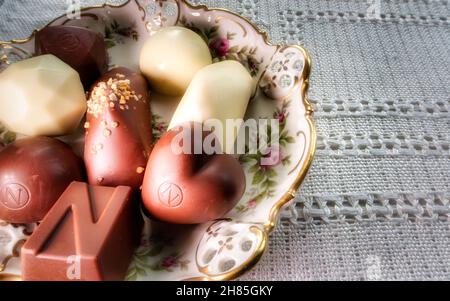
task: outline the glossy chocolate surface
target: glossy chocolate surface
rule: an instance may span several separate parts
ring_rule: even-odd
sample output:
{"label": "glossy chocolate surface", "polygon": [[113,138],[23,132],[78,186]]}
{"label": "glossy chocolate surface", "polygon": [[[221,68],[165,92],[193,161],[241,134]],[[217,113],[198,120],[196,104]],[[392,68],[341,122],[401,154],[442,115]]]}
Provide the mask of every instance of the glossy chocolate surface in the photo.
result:
{"label": "glossy chocolate surface", "polygon": [[0,219],[13,223],[28,223],[37,222],[41,220],[72,181],[83,180],[84,176],[82,162],[66,144],[55,139],[44,137],[19,139],[5,147],[0,153]]}
{"label": "glossy chocolate surface", "polygon": [[142,75],[125,68],[115,68],[106,73],[95,85],[89,95],[84,156],[88,175],[89,183],[94,185],[111,186],[125,185],[138,189],[142,183],[145,169],[151,147],[152,136],[150,102],[148,94],[146,81]]}
{"label": "glossy chocolate surface", "polygon": [[89,89],[93,82],[97,80],[102,74],[107,71],[108,63],[108,56],[105,43],[101,34],[82,27],[66,26],[53,26],[47,27],[36,33],[35,44],[35,49],[36,55],[47,54],[52,54],[56,56],[76,70],[79,74],[85,90]]}
{"label": "glossy chocolate surface", "polygon": [[[152,216],[163,221],[179,224],[192,224],[201,223],[223,217],[227,212],[233,208],[242,196],[245,190],[245,175],[238,161],[230,155],[224,154],[218,154],[208,155],[204,153],[200,154],[177,154],[173,152],[171,145],[172,141],[180,131],[179,126],[164,134],[154,148],[149,159],[142,189],[142,198],[145,207]],[[191,140],[200,139],[204,140],[210,134],[205,132],[197,138],[193,133],[194,129],[192,128]]]}
{"label": "glossy chocolate surface", "polygon": [[139,243],[143,222],[138,203],[133,197],[132,188],[120,186],[115,188],[94,186],[79,182],[73,182],[63,194],[42,222],[23,246],[21,251],[22,269],[22,276],[24,280],[74,281],[81,280],[93,281],[100,280],[124,280],[135,249]]}

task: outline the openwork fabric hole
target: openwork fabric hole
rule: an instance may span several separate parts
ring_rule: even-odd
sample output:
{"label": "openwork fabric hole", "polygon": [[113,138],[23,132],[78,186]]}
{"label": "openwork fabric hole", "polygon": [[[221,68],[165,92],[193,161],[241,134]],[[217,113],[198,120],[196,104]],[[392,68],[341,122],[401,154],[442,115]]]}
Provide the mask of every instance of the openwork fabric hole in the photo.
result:
{"label": "openwork fabric hole", "polygon": [[230,270],[236,265],[236,261],[233,259],[225,259],[220,262],[218,267],[220,272],[226,272]]}

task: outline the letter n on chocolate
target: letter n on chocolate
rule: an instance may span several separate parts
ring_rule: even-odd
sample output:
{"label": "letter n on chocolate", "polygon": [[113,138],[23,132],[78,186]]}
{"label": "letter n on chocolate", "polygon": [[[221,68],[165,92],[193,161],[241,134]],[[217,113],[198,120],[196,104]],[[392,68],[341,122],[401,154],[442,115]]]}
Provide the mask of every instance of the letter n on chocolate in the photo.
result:
{"label": "letter n on chocolate", "polygon": [[52,280],[61,281],[84,280],[123,280],[135,249],[139,243],[142,226],[142,217],[139,212],[138,203],[134,200],[131,188],[122,186],[116,188],[96,186],[90,186],[85,183],[73,182],[67,189],[24,245],[21,252],[22,262],[22,276],[24,280]]}

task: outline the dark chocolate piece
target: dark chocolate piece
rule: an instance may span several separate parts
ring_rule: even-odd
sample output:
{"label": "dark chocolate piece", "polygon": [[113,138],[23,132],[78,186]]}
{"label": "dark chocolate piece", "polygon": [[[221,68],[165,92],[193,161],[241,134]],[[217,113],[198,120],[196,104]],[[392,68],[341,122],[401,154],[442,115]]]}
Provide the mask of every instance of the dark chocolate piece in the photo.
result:
{"label": "dark chocolate piece", "polygon": [[173,153],[172,142],[181,131],[181,127],[177,127],[165,133],[154,147],[149,159],[142,188],[142,198],[145,207],[152,216],[163,221],[179,224],[192,224],[201,223],[223,217],[228,211],[232,209],[241,198],[245,190],[246,185],[244,172],[238,161],[230,155],[224,154],[216,154],[208,155],[203,152],[199,154],[194,154],[194,144],[202,146],[209,133],[203,130],[203,135],[195,135],[194,126],[190,126],[186,131],[192,131],[184,138],[191,139],[190,155],[183,153],[179,154]]}
{"label": "dark chocolate piece", "polygon": [[151,147],[152,135],[150,103],[145,79],[139,74],[125,68],[115,68],[106,73],[93,88],[89,95],[84,155],[89,182],[94,185],[112,186],[125,185],[138,189],[142,184],[146,164]]}
{"label": "dark chocolate piece", "polygon": [[79,27],[60,25],[62,26],[49,26],[36,33],[35,42],[35,51],[36,55],[48,54],[52,54],[56,56],[76,70],[79,74],[84,87],[87,91],[95,80],[97,80],[103,73],[107,71],[108,65],[108,56],[105,43],[101,34],[85,28]]}
{"label": "dark chocolate piece", "polygon": [[36,137],[17,140],[4,148],[0,153],[0,219],[13,223],[30,223],[40,221],[72,181],[82,181],[84,177],[84,170],[82,161],[72,151],[67,145],[58,140],[45,137]]}
{"label": "dark chocolate piece", "polygon": [[74,281],[79,280],[89,281],[104,280],[124,280],[135,249],[139,243],[143,222],[138,203],[133,197],[132,188],[122,186],[115,188],[96,186],[90,186],[85,183],[73,182],[67,189],[24,245],[21,251],[22,275],[24,280]]}

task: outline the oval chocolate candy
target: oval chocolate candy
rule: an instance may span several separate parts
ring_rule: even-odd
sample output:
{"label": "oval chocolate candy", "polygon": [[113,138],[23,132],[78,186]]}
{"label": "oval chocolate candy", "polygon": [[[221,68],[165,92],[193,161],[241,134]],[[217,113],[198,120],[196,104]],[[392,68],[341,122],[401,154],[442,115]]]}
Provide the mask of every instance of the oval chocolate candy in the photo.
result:
{"label": "oval chocolate candy", "polygon": [[[235,206],[244,193],[246,184],[244,171],[237,160],[233,156],[226,154],[207,154],[204,149],[196,153],[196,146],[202,146],[206,139],[217,140],[217,138],[211,137],[211,133],[202,130],[201,135],[195,134],[196,126],[202,126],[198,123],[187,123],[173,129],[164,134],[155,146],[149,159],[142,188],[142,197],[144,206],[153,217],[163,221],[179,224],[194,224],[206,222],[222,217]],[[190,143],[184,151],[174,150],[174,145],[179,144],[180,135],[184,136],[181,144]]]}
{"label": "oval chocolate candy", "polygon": [[94,86],[89,95],[88,104],[87,120],[85,125],[86,131],[84,156],[87,169],[89,184],[108,186],[116,186],[123,185],[137,188],[141,186],[148,157],[151,147],[152,136],[150,102],[145,78],[141,75],[123,67],[119,67],[108,71]]}
{"label": "oval chocolate candy", "polygon": [[46,214],[71,182],[83,180],[84,176],[82,160],[76,156],[68,146],[59,140],[45,137],[33,137],[15,141],[4,148],[0,153],[0,219],[13,223],[31,223],[41,221]]}

